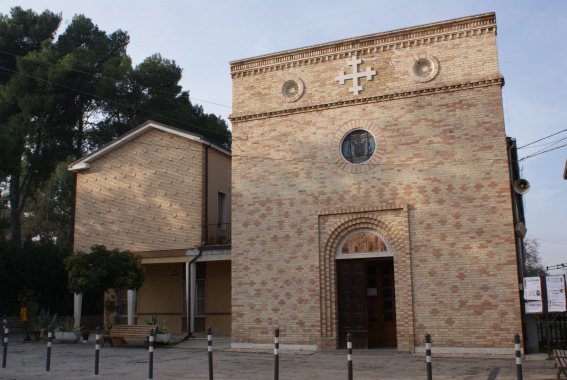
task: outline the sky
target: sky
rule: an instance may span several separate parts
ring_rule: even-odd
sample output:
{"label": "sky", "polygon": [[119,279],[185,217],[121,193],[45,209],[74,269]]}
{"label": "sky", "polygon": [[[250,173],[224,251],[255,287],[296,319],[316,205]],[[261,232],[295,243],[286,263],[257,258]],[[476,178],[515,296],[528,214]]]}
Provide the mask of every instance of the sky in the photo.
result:
{"label": "sky", "polygon": [[[284,1],[262,0],[223,0],[209,1],[197,0],[60,0],[1,0],[0,13],[8,15],[12,7],[19,6],[39,13],[46,9],[63,15],[62,31],[75,14],[84,14],[108,34],[119,29],[129,32],[131,40],[128,53],[136,65],[155,52],[175,61],[183,70],[182,87],[189,91],[193,102],[202,105],[205,112],[219,115],[228,121],[230,113],[232,87],[229,65],[230,61],[354,37],[490,12],[496,12],[499,65],[505,80],[503,93],[506,135],[516,138],[519,147],[567,129],[567,12],[567,0],[481,0],[469,1],[447,0],[348,0],[290,0]],[[521,149],[517,152],[520,159],[547,149],[558,148],[520,161],[522,176],[530,182],[531,189],[524,197],[526,216],[527,238],[538,238],[543,266],[567,263],[567,181],[562,177],[567,157],[567,142],[567,130]],[[567,273],[563,270],[552,270],[550,274]]]}

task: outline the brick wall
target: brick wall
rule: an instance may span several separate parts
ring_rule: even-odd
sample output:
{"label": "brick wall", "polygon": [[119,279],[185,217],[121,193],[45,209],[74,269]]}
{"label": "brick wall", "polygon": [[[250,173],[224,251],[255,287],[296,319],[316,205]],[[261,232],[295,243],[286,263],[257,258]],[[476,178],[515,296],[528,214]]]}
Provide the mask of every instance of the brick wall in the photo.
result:
{"label": "brick wall", "polygon": [[202,215],[204,208],[202,167],[203,163],[203,147],[201,143],[158,130],[152,129],[128,143],[92,162],[90,169],[77,172],[77,211],[75,227],[75,249],[86,251],[94,244],[103,244],[110,248],[134,251],[157,251],[183,249],[200,245],[201,241]]}
{"label": "brick wall", "polygon": [[[395,272],[398,340],[398,350],[411,350],[422,343],[425,332],[433,335],[436,346],[496,348],[508,347],[512,336],[521,330],[511,203],[501,93],[502,78],[498,71],[494,15],[489,14],[442,23],[233,62],[233,206],[232,285],[233,342],[267,343],[275,326],[282,330],[282,342],[334,347],[337,338],[335,261],[334,257],[339,239],[354,229],[371,226],[392,242]],[[369,166],[352,165],[336,157],[343,134],[362,125],[372,131],[383,154]],[[363,60],[359,72],[368,67],[378,72],[371,81],[360,79],[364,89],[358,96],[348,92],[352,80],[341,86],[334,78],[341,72],[352,72],[347,63],[352,54]],[[438,72],[433,80],[421,83],[413,73],[413,64],[421,57],[434,57],[439,61]],[[304,93],[296,102],[287,102],[282,95],[282,84],[298,77],[304,82]]]}

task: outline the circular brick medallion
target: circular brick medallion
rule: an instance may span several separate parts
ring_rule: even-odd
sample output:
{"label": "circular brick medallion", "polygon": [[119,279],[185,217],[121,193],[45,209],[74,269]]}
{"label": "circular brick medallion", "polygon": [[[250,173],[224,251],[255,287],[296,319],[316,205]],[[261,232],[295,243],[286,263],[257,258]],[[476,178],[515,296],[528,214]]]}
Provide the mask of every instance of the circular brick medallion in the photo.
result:
{"label": "circular brick medallion", "polygon": [[421,82],[426,82],[430,81],[434,79],[438,73],[439,69],[439,62],[435,57],[431,56],[425,56],[417,59],[413,66],[412,71],[413,76],[416,81]]}
{"label": "circular brick medallion", "polygon": [[299,78],[295,78],[286,81],[282,87],[282,94],[284,98],[285,102],[294,102],[298,100],[303,95],[304,89],[304,85],[303,81]]}

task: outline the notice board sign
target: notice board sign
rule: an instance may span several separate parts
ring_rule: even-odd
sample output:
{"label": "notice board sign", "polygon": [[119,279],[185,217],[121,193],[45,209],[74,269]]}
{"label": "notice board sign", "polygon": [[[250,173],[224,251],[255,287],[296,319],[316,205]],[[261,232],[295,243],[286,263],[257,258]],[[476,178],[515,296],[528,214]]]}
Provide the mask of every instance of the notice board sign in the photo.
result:
{"label": "notice board sign", "polygon": [[525,310],[526,314],[539,314],[543,313],[542,290],[540,277],[524,277],[524,290]]}
{"label": "notice board sign", "polygon": [[562,312],[567,311],[565,275],[554,275],[556,276],[524,277],[524,290],[525,310],[526,314],[534,314]]}
{"label": "notice board sign", "polygon": [[559,275],[557,276],[546,276],[547,298],[547,308],[548,312],[563,312],[567,311],[566,307],[565,288],[565,280],[563,275]]}

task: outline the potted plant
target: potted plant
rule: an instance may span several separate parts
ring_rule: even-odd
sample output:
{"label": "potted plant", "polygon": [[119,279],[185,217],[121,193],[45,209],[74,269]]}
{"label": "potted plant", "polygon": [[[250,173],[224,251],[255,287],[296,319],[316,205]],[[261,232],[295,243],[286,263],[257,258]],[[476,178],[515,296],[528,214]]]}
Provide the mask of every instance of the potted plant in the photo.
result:
{"label": "potted plant", "polygon": [[[115,324],[119,324],[121,320],[120,316],[117,311],[118,307],[117,303],[117,299],[116,294],[110,293],[106,295],[104,303],[104,318],[103,335],[110,335],[112,328]],[[105,342],[112,342],[112,344],[122,344],[126,341],[121,337],[114,337],[110,338],[106,337],[104,339]]]}
{"label": "potted plant", "polygon": [[158,317],[154,315],[150,319],[146,319],[145,321],[147,325],[156,325],[155,334],[155,343],[161,343],[168,344],[171,339],[171,335],[168,331],[168,328],[166,326],[166,320],[158,320]]}
{"label": "potted plant", "polygon": [[65,342],[75,343],[79,340],[80,336],[81,327],[75,325],[75,319],[71,317],[67,317],[59,322],[56,327],[55,337],[58,341]]}
{"label": "potted plant", "polygon": [[37,342],[38,341],[41,334],[42,334],[43,328],[37,324],[34,324],[30,330],[29,332],[30,340],[30,341],[35,342]]}
{"label": "potted plant", "polygon": [[83,328],[80,333],[81,333],[82,341],[84,344],[88,343],[90,332],[87,328]]}
{"label": "potted plant", "polygon": [[47,340],[47,332],[53,330],[57,317],[56,312],[52,317],[49,310],[43,309],[39,311],[38,317],[38,321],[33,327],[33,331],[39,332],[39,337],[43,336],[44,340]]}

